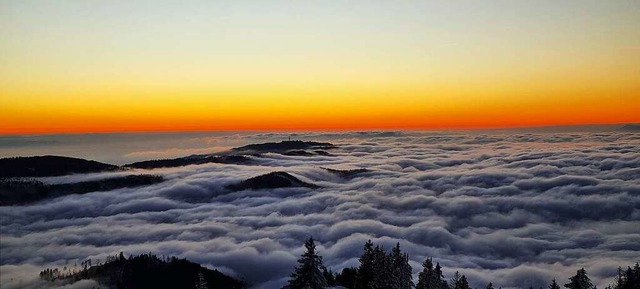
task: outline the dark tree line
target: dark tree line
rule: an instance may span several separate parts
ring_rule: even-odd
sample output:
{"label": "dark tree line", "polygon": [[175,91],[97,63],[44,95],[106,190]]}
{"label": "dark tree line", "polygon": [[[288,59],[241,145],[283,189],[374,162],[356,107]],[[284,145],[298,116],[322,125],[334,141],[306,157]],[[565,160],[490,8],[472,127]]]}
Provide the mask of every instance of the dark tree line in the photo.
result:
{"label": "dark tree line", "polygon": [[616,278],[613,284],[609,285],[606,289],[640,289],[640,264],[636,263],[633,267],[628,267],[624,271],[620,266],[618,269]]}
{"label": "dark tree line", "polygon": [[246,288],[246,284],[241,281],[215,270],[208,269],[198,264],[174,257],[159,257],[149,253],[125,258],[124,253],[114,256],[108,256],[104,264],[97,260],[93,262],[89,259],[82,262],[78,268],[77,264],[72,270],[66,267],[61,270],[57,268],[43,270],[40,274],[40,278],[47,281],[66,283],[72,283],[84,279],[93,279],[111,288],[120,289],[161,289],[188,288],[207,289],[222,288],[237,289]]}
{"label": "dark tree line", "polygon": [[[350,289],[470,289],[469,283],[465,275],[456,271],[448,282],[444,277],[442,267],[429,256],[425,259],[417,276],[417,283],[413,283],[413,273],[408,254],[401,251],[399,243],[388,253],[383,248],[368,241],[364,244],[363,252],[359,259],[359,266],[346,268],[336,273],[323,264],[323,258],[318,253],[314,240],[310,238],[304,242],[305,251],[298,260],[298,264],[291,275],[288,284],[282,289],[319,289],[328,287],[339,286]],[[215,270],[205,268],[198,264],[174,257],[159,257],[150,253],[126,258],[123,253],[107,257],[104,263],[99,260],[88,259],[71,267],[45,269],[40,274],[40,278],[47,281],[73,282],[83,279],[95,279],[115,289],[203,288],[246,288],[246,284]],[[604,289],[640,289],[640,266],[637,262],[633,267],[619,268],[613,284]],[[597,289],[589,278],[585,269],[581,268],[562,286],[568,289]],[[561,285],[554,278],[547,289],[561,289]],[[493,283],[488,283],[484,289],[494,289]]]}
{"label": "dark tree line", "polygon": [[[414,284],[412,276],[412,268],[409,264],[408,254],[401,251],[399,243],[387,254],[382,246],[375,245],[369,240],[364,244],[363,253],[359,259],[360,264],[357,268],[353,267],[346,268],[335,274],[323,264],[322,258],[318,253],[313,239],[309,238],[305,242],[306,251],[298,261],[298,265],[290,277],[289,283],[282,289],[318,289],[330,286],[340,286],[351,289],[470,289],[469,283],[465,275],[456,271],[449,281],[445,279],[439,262],[434,265],[432,257],[427,257],[422,264],[422,269],[418,274],[418,282]],[[640,289],[640,266],[637,262],[634,267],[629,267],[625,270],[618,268],[618,274],[613,284],[609,285],[604,289]],[[588,277],[585,268],[580,268],[564,287],[568,289],[597,289]],[[554,278],[547,289],[562,289]],[[485,289],[494,289],[493,283],[488,283]]]}

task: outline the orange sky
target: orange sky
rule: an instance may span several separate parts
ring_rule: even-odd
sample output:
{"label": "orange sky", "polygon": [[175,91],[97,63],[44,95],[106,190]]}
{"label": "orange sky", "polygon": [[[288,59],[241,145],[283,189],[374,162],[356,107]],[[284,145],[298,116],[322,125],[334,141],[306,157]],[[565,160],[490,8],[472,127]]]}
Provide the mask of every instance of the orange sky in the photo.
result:
{"label": "orange sky", "polygon": [[148,2],[132,1],[115,7],[107,2],[61,1],[54,4],[41,1],[6,1],[0,4],[0,129],[0,134],[130,131],[356,129],[442,129],[640,122],[640,4],[636,1],[584,1],[517,3],[501,1],[442,3],[426,1],[405,1],[398,3],[347,2],[301,3],[294,7],[283,2],[161,4],[151,6]]}

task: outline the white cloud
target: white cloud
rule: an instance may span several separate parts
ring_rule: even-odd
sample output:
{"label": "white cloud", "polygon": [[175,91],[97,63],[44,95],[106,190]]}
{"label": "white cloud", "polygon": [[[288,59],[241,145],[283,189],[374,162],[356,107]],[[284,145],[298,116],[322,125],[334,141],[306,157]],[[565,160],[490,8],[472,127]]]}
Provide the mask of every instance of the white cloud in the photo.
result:
{"label": "white cloud", "polygon": [[[62,197],[26,206],[0,208],[2,221],[1,246],[2,284],[10,284],[7,278],[23,278],[38,268],[75,262],[87,258],[102,258],[123,251],[127,254],[148,253],[175,255],[242,277],[262,288],[279,288],[295,264],[305,238],[312,236],[318,240],[320,252],[334,271],[356,264],[363,242],[370,239],[389,248],[398,240],[411,257],[415,274],[424,256],[431,256],[445,267],[447,275],[457,270],[467,274],[473,286],[480,287],[491,281],[497,286],[543,286],[553,277],[563,280],[583,265],[600,287],[608,283],[607,268],[628,265],[639,260],[640,217],[640,139],[632,133],[573,133],[569,134],[527,133],[518,134],[408,133],[357,133],[295,134],[298,139],[328,140],[341,146],[329,156],[306,157],[265,154],[252,166],[210,164],[139,172],[163,175],[168,181],[147,187]],[[321,189],[293,188],[257,191],[228,192],[225,186],[271,171],[285,171],[321,186]],[[352,179],[342,179],[321,168],[366,168],[370,170]],[[281,139],[286,133],[255,136],[226,136],[234,142]],[[218,140],[201,137],[202,147],[209,147]]]}

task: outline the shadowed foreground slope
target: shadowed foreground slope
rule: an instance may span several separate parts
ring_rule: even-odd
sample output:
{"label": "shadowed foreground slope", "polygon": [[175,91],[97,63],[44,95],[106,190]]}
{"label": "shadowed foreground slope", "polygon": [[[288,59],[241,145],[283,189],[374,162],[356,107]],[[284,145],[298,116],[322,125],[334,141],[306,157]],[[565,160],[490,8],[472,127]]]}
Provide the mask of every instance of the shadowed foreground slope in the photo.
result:
{"label": "shadowed foreground slope", "polygon": [[152,254],[125,258],[121,252],[120,256],[108,257],[107,261],[103,264],[92,266],[87,261],[83,262],[83,268],[78,272],[74,272],[69,269],[62,271],[58,269],[46,269],[40,273],[40,278],[47,281],[67,283],[75,282],[84,279],[91,279],[115,289],[151,289],[196,288],[201,289],[226,288],[231,289],[246,288],[245,284],[216,270],[211,270],[184,259],[173,257],[164,260]]}

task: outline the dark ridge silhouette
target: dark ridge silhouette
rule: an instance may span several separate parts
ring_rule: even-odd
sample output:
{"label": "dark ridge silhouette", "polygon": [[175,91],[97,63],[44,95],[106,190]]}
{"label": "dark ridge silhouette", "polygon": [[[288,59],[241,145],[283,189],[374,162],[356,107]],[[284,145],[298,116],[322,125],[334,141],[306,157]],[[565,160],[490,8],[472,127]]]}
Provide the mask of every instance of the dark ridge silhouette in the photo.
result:
{"label": "dark ridge silhouette", "polygon": [[620,129],[627,131],[629,131],[640,132],[640,124],[626,124]]}
{"label": "dark ridge silhouette", "polygon": [[94,161],[68,157],[46,155],[48,156],[20,157],[4,158],[0,159],[0,178],[31,177],[39,177],[58,176],[79,173],[87,173],[107,171],[115,171],[121,169],[117,166]]}
{"label": "dark ridge silhouette", "polygon": [[266,189],[281,188],[296,187],[319,188],[317,185],[309,183],[304,182],[286,172],[277,171],[262,175],[251,178],[243,181],[237,184],[229,185],[227,188],[234,191],[238,191],[251,189],[253,190]]}
{"label": "dark ridge silhouette", "polygon": [[282,153],[283,155],[294,156],[312,156],[316,155],[314,153],[303,150],[292,150],[290,151],[289,151]]}
{"label": "dark ridge silhouette", "polygon": [[241,155],[222,155],[218,156],[202,155],[196,155],[194,156],[184,157],[172,159],[151,160],[132,163],[124,166],[125,167],[146,169],[161,168],[178,167],[191,165],[211,163],[234,164],[249,164],[254,161],[249,157]]}
{"label": "dark ridge silhouette", "polygon": [[349,179],[355,177],[360,174],[365,173],[370,171],[370,170],[362,168],[357,169],[343,170],[327,168],[322,168],[332,173],[337,175],[342,178]]}
{"label": "dark ridge silhouette", "polygon": [[331,154],[325,151],[321,150],[313,150],[309,151],[303,150],[291,150],[284,152],[283,152],[279,154],[290,156],[331,156]]}
{"label": "dark ridge silhouette", "polygon": [[255,160],[248,156],[258,156],[262,153],[271,152],[294,156],[312,156],[316,155],[327,156],[331,154],[321,150],[335,148],[334,144],[317,142],[291,141],[283,141],[279,143],[273,143],[253,144],[241,147],[234,148],[229,151],[213,154],[195,155],[171,159],[165,159],[142,161],[124,165],[124,167],[131,168],[151,169],[156,168],[180,167],[182,166],[204,164],[208,163],[239,164],[245,165],[255,163]]}
{"label": "dark ridge silhouette", "polygon": [[57,269],[46,269],[40,273],[40,278],[46,281],[66,282],[70,283],[85,279],[91,279],[115,289],[145,289],[204,288],[221,288],[232,289],[247,288],[244,283],[222,273],[217,270],[212,270],[187,260],[174,257],[162,259],[154,255],[148,254],[125,258],[121,252],[119,256],[109,256],[105,263],[92,266],[90,261],[83,262],[80,269],[67,269],[66,271]]}
{"label": "dark ridge silhouette", "polygon": [[82,194],[97,191],[108,191],[120,188],[141,186],[155,184],[163,181],[162,176],[150,175],[129,175],[127,176],[110,178],[92,181],[62,184],[46,184],[40,181],[32,179],[0,179],[0,206],[13,205],[19,205],[34,202],[45,199],[72,194]]}
{"label": "dark ridge silhouette", "polygon": [[271,143],[253,144],[240,147],[232,149],[231,151],[236,153],[241,152],[245,152],[264,153],[268,152],[279,153],[286,153],[287,151],[302,150],[307,150],[311,149],[316,150],[332,149],[337,147],[330,143],[317,142],[307,141],[302,141],[296,140],[294,141],[282,141],[278,143]]}

